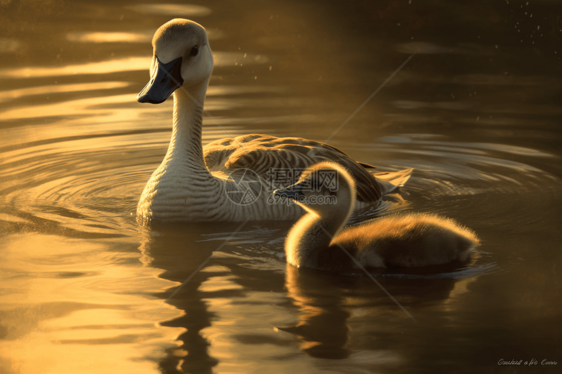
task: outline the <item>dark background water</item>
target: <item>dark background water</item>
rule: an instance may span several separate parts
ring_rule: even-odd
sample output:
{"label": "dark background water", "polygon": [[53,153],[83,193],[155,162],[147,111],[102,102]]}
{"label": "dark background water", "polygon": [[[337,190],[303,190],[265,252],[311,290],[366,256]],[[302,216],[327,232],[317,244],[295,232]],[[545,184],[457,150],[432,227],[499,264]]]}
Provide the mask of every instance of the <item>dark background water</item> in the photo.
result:
{"label": "dark background water", "polygon": [[[116,372],[163,373],[342,372],[428,372],[558,372],[561,365],[541,365],[542,360],[560,362],[561,171],[562,8],[557,1],[307,1],[214,1],[198,4],[166,4],[120,1],[0,1],[0,371],[4,373]],[[377,215],[401,211],[432,212],[454,218],[476,231],[483,243],[468,265],[406,272],[380,272],[375,276],[418,322],[411,320],[368,277],[330,275],[286,268],[282,242],[291,223],[250,222],[227,242],[239,224],[179,224],[150,228],[138,227],[133,213],[141,190],[165,153],[171,130],[171,100],[159,106],[140,105],[134,98],[147,81],[153,31],[163,23],[176,16],[192,19],[207,27],[216,63],[205,107],[229,134],[263,133],[326,140],[409,56],[415,55],[329,142],[359,160],[376,165],[382,171],[414,167],[414,175],[399,195],[388,199]],[[229,136],[209,118],[204,119],[204,142]],[[163,307],[164,301],[220,246],[209,262]],[[498,365],[499,360],[523,360],[521,366]],[[533,358],[539,362],[534,368],[523,364]]]}

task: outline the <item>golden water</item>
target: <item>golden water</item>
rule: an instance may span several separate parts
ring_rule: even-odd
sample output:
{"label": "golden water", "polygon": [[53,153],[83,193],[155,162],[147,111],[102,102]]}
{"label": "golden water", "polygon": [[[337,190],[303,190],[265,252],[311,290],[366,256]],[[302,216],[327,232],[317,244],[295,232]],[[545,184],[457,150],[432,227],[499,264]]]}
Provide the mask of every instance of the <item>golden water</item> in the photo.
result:
{"label": "golden water", "polygon": [[[122,0],[87,2],[1,0],[0,11],[0,373],[309,373],[320,372],[359,373],[556,372],[560,370],[561,267],[561,109],[557,99],[561,89],[561,32],[556,3],[547,1],[482,3],[401,1],[361,2],[208,2],[204,5],[131,3]],[[338,276],[286,268],[282,243],[291,223],[249,222],[227,242],[239,224],[177,224],[151,228],[137,226],[134,209],[142,188],[165,154],[171,128],[171,101],[157,106],[136,103],[136,95],[147,81],[151,54],[150,40],[155,29],[173,16],[193,19],[208,28],[216,64],[205,108],[216,118],[204,118],[204,142],[250,132],[325,140],[415,51],[416,55],[329,141],[356,159],[376,165],[382,171],[412,167],[416,170],[401,194],[385,201],[377,215],[401,211],[432,212],[452,217],[476,231],[483,242],[469,264],[430,270],[381,272],[374,275],[417,321],[410,319],[369,278],[359,275]],[[527,360],[538,359],[537,368],[497,365],[500,360]],[[165,304],[165,300],[218,248],[211,259]],[[560,364],[540,365],[543,360]],[[373,216],[372,212],[352,222]]]}

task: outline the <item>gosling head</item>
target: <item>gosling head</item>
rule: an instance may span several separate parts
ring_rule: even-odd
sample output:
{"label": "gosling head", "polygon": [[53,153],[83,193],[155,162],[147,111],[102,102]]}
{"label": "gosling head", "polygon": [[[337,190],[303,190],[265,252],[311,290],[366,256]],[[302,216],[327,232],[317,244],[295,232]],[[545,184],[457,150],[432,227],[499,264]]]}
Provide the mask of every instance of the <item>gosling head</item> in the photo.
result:
{"label": "gosling head", "polygon": [[322,162],[311,167],[301,174],[298,182],[286,188],[276,190],[272,193],[281,198],[289,198],[309,212],[314,213],[322,217],[326,217],[333,213],[336,206],[341,210],[350,213],[355,205],[355,182],[343,166],[330,162]]}
{"label": "gosling head", "polygon": [[137,96],[137,100],[142,103],[146,102],[156,104],[164,102],[175,90],[183,86],[187,88],[199,84],[210,77],[213,67],[213,58],[206,31],[202,26],[195,22],[184,19],[174,19],[161,26],[156,32],[152,41],[154,53],[150,70],[151,78],[149,82]]}

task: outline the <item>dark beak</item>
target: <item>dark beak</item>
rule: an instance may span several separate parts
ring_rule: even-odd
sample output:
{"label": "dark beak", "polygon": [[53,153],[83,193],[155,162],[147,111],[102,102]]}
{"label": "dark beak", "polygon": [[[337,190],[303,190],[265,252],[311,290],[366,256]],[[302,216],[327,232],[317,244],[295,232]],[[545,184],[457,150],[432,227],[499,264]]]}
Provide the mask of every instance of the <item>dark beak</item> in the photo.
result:
{"label": "dark beak", "polygon": [[163,102],[177,89],[182,86],[184,81],[181,76],[181,69],[182,59],[181,57],[166,64],[161,63],[157,56],[155,56],[156,60],[153,75],[148,83],[137,96],[137,100],[142,103],[147,103],[158,104]]}
{"label": "dark beak", "polygon": [[301,183],[297,183],[286,188],[282,189],[278,189],[272,192],[275,196],[291,198],[295,201],[300,201],[298,200],[305,197],[305,196],[302,192],[304,187],[311,187],[307,184],[302,182]]}

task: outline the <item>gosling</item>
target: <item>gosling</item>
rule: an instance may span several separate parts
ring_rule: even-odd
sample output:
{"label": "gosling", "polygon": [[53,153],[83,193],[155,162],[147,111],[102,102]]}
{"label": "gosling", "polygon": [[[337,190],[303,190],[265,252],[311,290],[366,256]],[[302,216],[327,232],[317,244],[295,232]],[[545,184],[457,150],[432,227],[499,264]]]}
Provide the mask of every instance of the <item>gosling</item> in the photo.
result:
{"label": "gosling", "polygon": [[429,214],[418,214],[396,215],[376,219],[358,226],[342,229],[353,211],[356,193],[355,182],[345,168],[335,163],[323,162],[313,166],[301,175],[298,182],[291,186],[274,191],[275,203],[296,203],[305,209],[306,213],[291,228],[285,242],[286,262],[296,267],[305,267],[328,271],[341,272],[356,271],[362,267],[368,268],[419,267],[444,264],[456,261],[467,261],[471,253],[480,243],[474,232],[451,219]]}

